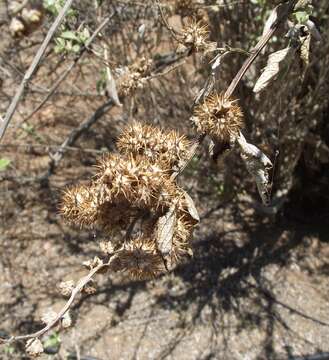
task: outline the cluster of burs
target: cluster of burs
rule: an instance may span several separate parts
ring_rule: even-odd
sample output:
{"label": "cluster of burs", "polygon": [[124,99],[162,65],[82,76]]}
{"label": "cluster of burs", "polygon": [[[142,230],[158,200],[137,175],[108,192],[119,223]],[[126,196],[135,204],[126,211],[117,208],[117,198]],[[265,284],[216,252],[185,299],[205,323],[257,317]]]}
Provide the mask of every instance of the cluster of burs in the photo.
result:
{"label": "cluster of burs", "polygon": [[[66,190],[63,197],[61,211],[66,221],[80,226],[101,229],[107,237],[106,247],[103,242],[102,249],[112,257],[115,270],[127,272],[134,279],[152,278],[172,268],[186,256],[192,254],[191,243],[193,229],[199,219],[192,199],[176,182],[176,175],[190,157],[191,142],[184,136],[179,135],[176,131],[168,131],[136,122],[125,128],[117,140],[118,153],[108,154],[98,161],[96,174],[88,185],[77,185]],[[225,143],[235,139],[242,125],[242,114],[236,102],[225,98],[223,94],[211,96],[195,108],[192,119],[197,131],[201,134],[207,134],[211,139]]]}
{"label": "cluster of burs", "polygon": [[190,198],[185,191],[178,186],[173,175],[179,166],[187,157],[190,143],[185,136],[180,136],[174,131],[167,131],[140,123],[134,123],[123,131],[117,142],[118,153],[109,154],[100,159],[96,167],[96,173],[92,181],[87,185],[81,184],[67,189],[64,193],[61,207],[61,211],[65,219],[70,223],[83,227],[101,229],[106,236],[108,241],[105,251],[114,256],[115,270],[124,271],[132,278],[142,279],[154,277],[170,268],[179,262],[185,255],[192,254],[190,242],[197,215],[190,211]]}

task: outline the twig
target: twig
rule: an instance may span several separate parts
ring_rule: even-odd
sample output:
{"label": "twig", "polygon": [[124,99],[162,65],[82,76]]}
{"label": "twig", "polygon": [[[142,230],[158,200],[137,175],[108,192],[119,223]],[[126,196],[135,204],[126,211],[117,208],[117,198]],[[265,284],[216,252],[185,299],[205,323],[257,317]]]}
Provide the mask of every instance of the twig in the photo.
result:
{"label": "twig", "polygon": [[38,331],[30,334],[17,336],[13,336],[8,339],[0,339],[1,343],[9,344],[16,341],[25,340],[35,338],[39,338],[42,336],[55,326],[61,319],[64,315],[70,308],[77,295],[80,293],[83,288],[92,278],[97,272],[106,267],[109,267],[111,263],[111,258],[108,262],[100,264],[91,270],[85,277],[81,278],[76,286],[72,291],[70,297],[66,303],[57,315],[56,318],[46,325],[45,327]]}
{"label": "twig", "polygon": [[55,154],[51,156],[52,158],[52,166],[57,166],[61,160],[67,147],[73,145],[77,139],[81,136],[83,132],[87,130],[100,118],[110,109],[112,108],[114,104],[112,100],[109,100],[102,105],[88,118],[84,121],[76,128],[72,130],[72,131],[62,144]]}
{"label": "twig", "polygon": [[73,0],[67,0],[58,15],[54,22],[50,28],[43,42],[33,60],[29,68],[25,74],[23,79],[17,90],[15,95],[11,102],[4,118],[0,123],[0,140],[2,139],[9,124],[16,110],[18,104],[31,78],[35,72],[54,34],[64,18],[66,14],[73,2]]}
{"label": "twig", "polygon": [[155,0],[160,12],[161,17],[164,24],[169,31],[172,35],[176,41],[180,43],[181,42],[179,38],[177,37],[176,32],[173,28],[174,27],[171,27],[167,21],[163,12],[162,5],[159,1],[160,0]]}
{"label": "twig", "polygon": [[108,23],[114,14],[113,14],[103,20],[103,21],[94,32],[86,42],[74,59],[68,67],[56,81],[50,89],[49,92],[41,102],[27,117],[22,120],[18,126],[19,127],[25,122],[29,120],[33,116],[44,106],[55,92],[59,86],[67,77],[74,67],[82,57],[88,49],[89,47],[96,37],[103,29]]}
{"label": "twig", "polygon": [[277,19],[270,28],[261,38],[253,50],[252,53],[244,63],[226,91],[225,94],[226,97],[230,97],[245,74],[255,60],[267,44],[269,40],[270,40],[281,23],[286,20],[287,17],[294,8],[298,0],[292,0],[288,3],[279,5],[272,11],[278,11],[278,17]]}

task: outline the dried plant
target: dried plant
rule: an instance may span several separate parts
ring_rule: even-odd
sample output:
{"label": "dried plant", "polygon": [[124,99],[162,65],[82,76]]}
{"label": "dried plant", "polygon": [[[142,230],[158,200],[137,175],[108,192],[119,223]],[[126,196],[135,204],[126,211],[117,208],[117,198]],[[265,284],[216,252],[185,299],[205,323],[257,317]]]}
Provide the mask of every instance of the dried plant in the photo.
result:
{"label": "dried plant", "polygon": [[[75,29],[71,23],[60,28],[60,34],[66,36],[71,49],[76,45],[71,70],[85,52],[91,52],[106,67],[104,93],[98,92],[95,96],[106,96],[106,102],[88,119],[72,132],[52,158],[49,171],[41,180],[47,179],[57,166],[67,148],[73,145],[86,128],[92,125],[109,109],[116,107],[124,112],[126,99],[131,102],[127,118],[147,118],[145,108],[152,108],[156,102],[154,93],[144,98],[141,106],[134,98],[138,90],[145,89],[154,78],[157,82],[159,97],[162,101],[157,110],[157,117],[166,106],[166,92],[163,97],[161,78],[185,63],[200,58],[204,61],[211,55],[208,79],[193,103],[192,95],[196,95],[193,87],[184,107],[189,109],[196,136],[191,140],[192,129],[187,135],[139,121],[130,122],[124,126],[116,141],[117,152],[106,153],[98,159],[93,175],[85,182],[68,187],[63,192],[59,211],[67,223],[76,227],[97,230],[106,238],[99,244],[102,255],[84,263],[89,270],[88,275],[76,282],[70,281],[62,282],[59,287],[61,294],[70,298],[59,313],[49,312],[41,317],[46,326],[33,334],[12,337],[2,342],[9,343],[19,340],[28,340],[25,351],[32,356],[38,356],[43,350],[40,338],[56,325],[66,329],[73,323],[68,312],[77,294],[84,292],[90,295],[97,290],[92,282],[94,275],[101,272],[117,272],[134,280],[153,279],[172,270],[194,254],[192,243],[194,230],[200,219],[192,198],[178,183],[179,176],[189,163],[206,136],[218,147],[238,152],[265,206],[270,206],[272,185],[270,175],[273,165],[269,157],[256,146],[248,142],[242,133],[245,123],[248,130],[253,126],[247,120],[255,115],[241,100],[232,96],[243,76],[263,50],[275,32],[284,23],[290,28],[287,37],[287,43],[283,49],[272,51],[261,75],[254,69],[258,79],[250,75],[248,87],[255,97],[254,101],[270,87],[276,85],[273,80],[281,76],[297,56],[302,64],[302,82],[306,79],[310,61],[311,40],[321,38],[304,5],[299,3],[306,15],[305,21],[296,21],[297,1],[291,0],[277,6],[266,22],[262,36],[252,51],[236,48],[234,52],[248,54],[247,58],[231,82],[231,64],[224,64],[224,57],[234,51],[225,42],[222,48],[217,48],[216,27],[212,12],[218,12],[219,5],[206,2],[185,0],[163,2],[143,10],[149,15],[146,22],[139,25],[137,34],[128,32],[133,44],[126,44],[126,38],[122,37],[120,49],[111,46],[106,36],[100,35],[101,49],[90,46],[110,19],[100,24],[91,37],[88,29]],[[299,124],[286,122],[281,142],[287,166],[281,165],[279,171],[286,189],[291,187],[291,179],[300,155],[301,143],[307,136],[310,126],[304,119]],[[0,128],[3,135],[23,93],[49,43],[70,5],[66,3],[67,9],[63,8],[62,12],[51,29],[49,37],[34,60],[16,95]],[[31,8],[23,8],[11,17],[9,27],[14,37],[20,37],[30,32],[26,25],[31,23],[31,30],[43,20],[43,13]],[[114,18],[114,24],[111,35],[116,36],[126,26],[136,27],[140,14],[128,7],[127,12],[120,8],[120,16]],[[159,55],[158,50],[163,28],[167,29],[175,44],[173,53]],[[221,70],[221,66],[225,67],[230,84],[226,90],[218,91],[216,72]],[[168,23],[164,9],[172,15],[179,13],[182,18],[180,31],[174,30]],[[266,126],[258,121],[256,134],[249,134],[255,143],[261,142],[260,135]],[[54,94],[70,70],[54,84],[44,103]],[[127,55],[121,65],[112,59],[116,54]],[[190,72],[182,73],[177,78],[184,85]],[[292,144],[298,148],[298,154],[288,157]],[[162,17],[162,24],[149,20],[156,14]],[[61,52],[62,59],[70,53],[66,51],[57,51],[54,46],[54,53]],[[96,1],[97,21],[102,6]],[[75,37],[82,33],[88,34],[88,40]],[[176,111],[175,99],[171,99],[171,110]],[[200,8],[207,14],[200,20]],[[147,31],[153,33],[146,38]],[[314,107],[311,102],[305,106]],[[58,14],[61,7],[55,9]],[[254,43],[255,36],[250,41]]]}
{"label": "dried plant", "polygon": [[234,142],[243,125],[243,115],[241,109],[237,104],[237,100],[226,98],[225,93],[213,94],[207,97],[204,102],[196,106],[194,112],[192,119],[199,133],[205,133],[217,141],[224,143],[228,143],[233,140]]}

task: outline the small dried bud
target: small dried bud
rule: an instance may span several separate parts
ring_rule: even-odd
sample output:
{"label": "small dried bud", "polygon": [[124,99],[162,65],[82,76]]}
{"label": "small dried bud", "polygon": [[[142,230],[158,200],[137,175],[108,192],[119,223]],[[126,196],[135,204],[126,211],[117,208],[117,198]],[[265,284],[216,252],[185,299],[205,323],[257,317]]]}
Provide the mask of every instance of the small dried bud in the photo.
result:
{"label": "small dried bud", "polygon": [[158,163],[165,169],[171,170],[181,160],[186,159],[191,143],[187,140],[185,136],[181,136],[175,131],[165,131],[159,128],[136,122],[131,125],[126,127],[117,141],[117,146],[120,152],[125,155],[132,154],[134,157],[143,156],[149,159],[153,163]]}
{"label": "small dried bud", "polygon": [[194,112],[193,121],[197,127],[197,131],[201,133],[206,133],[214,139],[223,143],[228,143],[237,137],[243,125],[243,115],[241,109],[236,103],[236,101],[225,97],[224,94],[215,94],[210,96],[201,104],[196,107]]}
{"label": "small dried bud", "polygon": [[37,24],[41,21],[42,17],[42,13],[38,10],[34,9],[30,9],[24,8],[22,11],[21,15],[24,21],[28,24]]}
{"label": "small dried bud", "polygon": [[61,295],[66,296],[70,296],[73,289],[74,289],[75,285],[74,281],[72,280],[67,280],[69,281],[64,281],[59,284],[58,286],[59,292],[60,290]]}
{"label": "small dried bud", "polygon": [[27,341],[25,349],[26,349],[27,354],[33,357],[36,357],[40,355],[44,351],[43,346],[41,342],[38,338],[34,339],[30,339]]}
{"label": "small dried bud", "polygon": [[49,309],[42,315],[41,320],[41,321],[47,325],[55,320],[57,316],[57,314],[54,310],[50,309]]}
{"label": "small dried bud", "polygon": [[114,252],[114,248],[113,244],[109,241],[101,241],[99,245],[102,252],[106,254],[112,254]]}
{"label": "small dried bud", "polygon": [[25,28],[24,23],[20,20],[18,18],[14,17],[11,21],[10,26],[9,24],[9,29],[13,37],[21,37],[23,34],[25,30]]}
{"label": "small dried bud", "polygon": [[72,324],[72,319],[70,315],[70,313],[68,310],[63,316],[61,319],[61,326],[64,328],[69,328]]}
{"label": "small dried bud", "polygon": [[103,264],[103,262],[99,257],[95,256],[93,260],[89,260],[84,262],[83,263],[84,266],[91,270],[96,267],[102,264]]}
{"label": "small dried bud", "polygon": [[95,293],[96,293],[97,289],[96,286],[96,282],[92,279],[90,279],[84,286],[82,290],[85,293],[89,295],[91,295]]}

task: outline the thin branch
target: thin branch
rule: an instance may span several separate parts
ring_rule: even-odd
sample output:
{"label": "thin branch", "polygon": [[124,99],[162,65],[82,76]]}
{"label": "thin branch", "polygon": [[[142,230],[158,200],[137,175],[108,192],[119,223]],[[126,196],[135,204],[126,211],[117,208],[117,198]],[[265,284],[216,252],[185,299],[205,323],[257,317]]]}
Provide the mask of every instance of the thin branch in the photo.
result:
{"label": "thin branch", "polygon": [[73,0],[67,0],[54,22],[50,28],[43,42],[33,60],[30,66],[25,74],[23,79],[17,90],[15,95],[11,102],[4,118],[0,123],[0,140],[2,139],[9,124],[16,110],[18,104],[29,82],[36,70],[53,36],[60,25],[66,14],[73,2]]}
{"label": "thin branch", "polygon": [[165,26],[169,31],[175,40],[180,43],[181,42],[179,38],[178,38],[176,33],[178,33],[173,29],[174,28],[170,26],[165,17],[162,6],[164,6],[158,1],[160,0],[155,0],[157,5],[160,12],[161,17],[163,22]]}
{"label": "thin branch", "polygon": [[70,308],[76,297],[81,291],[84,287],[92,278],[95,274],[106,267],[109,267],[111,263],[111,258],[108,262],[100,264],[91,270],[85,277],[81,278],[75,288],[72,290],[71,295],[67,302],[59,312],[54,320],[53,320],[40,330],[36,332],[30,334],[17,336],[13,336],[8,339],[1,339],[0,337],[0,342],[5,344],[9,344],[16,341],[25,340],[35,338],[39,338],[42,336],[55,326],[61,319],[64,315]]}
{"label": "thin branch", "polygon": [[74,67],[82,57],[88,49],[89,47],[96,37],[103,29],[108,23],[114,14],[113,14],[103,20],[103,21],[94,32],[86,42],[79,53],[74,59],[68,67],[56,81],[51,88],[49,92],[41,102],[27,117],[22,120],[18,126],[19,127],[25,122],[29,120],[33,116],[45,105],[55,92],[59,86],[67,77]]}
{"label": "thin branch", "polygon": [[282,4],[277,6],[273,11],[277,11],[278,15],[277,19],[270,28],[261,38],[255,47],[252,51],[252,53],[244,63],[226,91],[225,94],[226,97],[230,97],[245,74],[255,60],[267,44],[274,34],[282,22],[286,20],[289,15],[294,8],[298,0],[290,0],[289,3]]}

